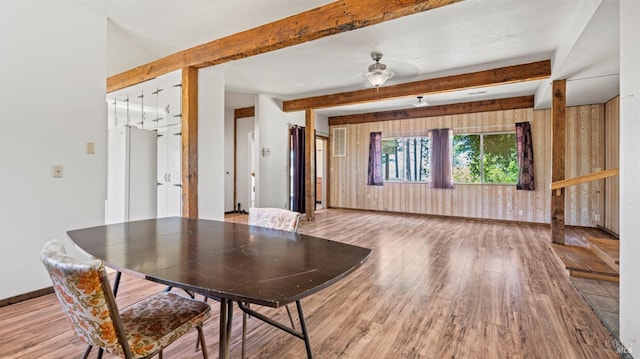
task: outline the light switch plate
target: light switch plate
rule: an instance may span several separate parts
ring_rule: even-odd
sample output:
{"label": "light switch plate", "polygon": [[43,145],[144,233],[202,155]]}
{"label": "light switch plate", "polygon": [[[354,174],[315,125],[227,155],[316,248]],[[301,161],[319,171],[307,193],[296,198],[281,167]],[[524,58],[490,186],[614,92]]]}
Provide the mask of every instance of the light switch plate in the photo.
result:
{"label": "light switch plate", "polygon": [[87,154],[95,154],[95,142],[87,142],[86,146]]}

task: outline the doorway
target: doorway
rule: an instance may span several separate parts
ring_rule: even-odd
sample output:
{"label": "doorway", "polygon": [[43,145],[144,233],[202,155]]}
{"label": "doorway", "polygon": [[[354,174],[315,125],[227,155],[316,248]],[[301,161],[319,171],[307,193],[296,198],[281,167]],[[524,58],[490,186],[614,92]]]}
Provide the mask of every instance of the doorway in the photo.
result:
{"label": "doorway", "polygon": [[316,176],[315,193],[316,209],[322,209],[327,207],[327,173],[327,146],[328,140],[326,137],[316,136],[316,157]]}
{"label": "doorway", "polygon": [[249,208],[255,207],[256,184],[255,169],[255,132],[248,133],[249,139],[248,137],[249,149],[249,160],[248,158],[249,167],[248,172],[250,176],[249,181]]}

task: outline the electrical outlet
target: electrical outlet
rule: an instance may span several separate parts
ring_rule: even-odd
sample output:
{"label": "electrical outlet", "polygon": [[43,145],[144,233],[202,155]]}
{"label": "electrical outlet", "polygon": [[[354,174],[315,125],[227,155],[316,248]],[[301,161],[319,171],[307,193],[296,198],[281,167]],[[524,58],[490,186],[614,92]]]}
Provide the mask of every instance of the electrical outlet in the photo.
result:
{"label": "electrical outlet", "polygon": [[518,215],[521,216],[525,215],[524,214],[524,211],[521,209],[518,210]]}
{"label": "electrical outlet", "polygon": [[596,223],[600,221],[600,216],[599,214],[595,214],[594,216],[594,220]]}
{"label": "electrical outlet", "polygon": [[54,165],[53,168],[53,178],[63,178],[64,174],[64,167],[61,165]]}

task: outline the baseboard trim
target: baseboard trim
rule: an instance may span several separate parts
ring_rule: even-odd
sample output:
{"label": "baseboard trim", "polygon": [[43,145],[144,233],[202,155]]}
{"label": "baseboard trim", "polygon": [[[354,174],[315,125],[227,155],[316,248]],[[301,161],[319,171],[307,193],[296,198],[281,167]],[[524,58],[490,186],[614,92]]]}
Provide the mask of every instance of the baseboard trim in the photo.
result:
{"label": "baseboard trim", "polygon": [[28,300],[36,298],[53,293],[54,293],[53,287],[51,286],[42,289],[26,293],[12,297],[0,300],[0,307],[4,307],[10,305],[19,303]]}

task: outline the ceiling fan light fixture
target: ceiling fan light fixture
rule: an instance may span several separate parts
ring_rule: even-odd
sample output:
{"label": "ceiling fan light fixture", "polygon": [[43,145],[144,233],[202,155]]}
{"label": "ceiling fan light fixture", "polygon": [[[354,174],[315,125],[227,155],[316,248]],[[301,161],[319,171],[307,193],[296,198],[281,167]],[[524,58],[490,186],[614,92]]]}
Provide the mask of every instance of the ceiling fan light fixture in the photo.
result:
{"label": "ceiling fan light fixture", "polygon": [[386,69],[387,67],[386,65],[379,62],[383,55],[380,53],[375,53],[375,52],[371,54],[371,58],[376,62],[368,67],[368,73],[365,75],[370,84],[376,87],[383,85],[388,79],[394,76],[394,73]]}

